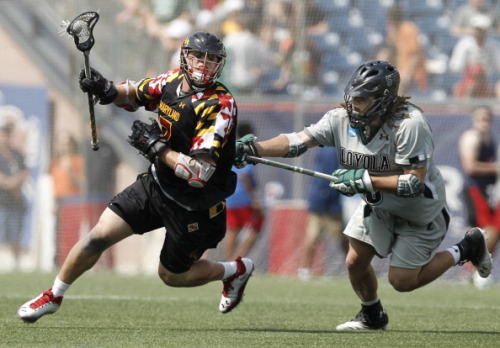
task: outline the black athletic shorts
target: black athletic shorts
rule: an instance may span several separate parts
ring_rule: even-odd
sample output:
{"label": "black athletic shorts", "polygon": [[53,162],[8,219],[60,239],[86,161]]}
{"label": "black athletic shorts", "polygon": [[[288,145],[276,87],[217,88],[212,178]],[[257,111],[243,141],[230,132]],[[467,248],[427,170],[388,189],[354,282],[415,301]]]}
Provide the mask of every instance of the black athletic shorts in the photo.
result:
{"label": "black athletic shorts", "polygon": [[162,227],[166,227],[166,234],[160,257],[160,261],[167,270],[174,273],[182,273],[190,269],[193,263],[200,258],[207,249],[216,247],[223,238],[226,230],[226,217],[225,200],[209,209],[200,211],[188,211],[163,195],[158,185],[149,174],[145,173],[138,176],[136,182],[114,197],[108,207],[128,223],[136,234],[142,234]]}

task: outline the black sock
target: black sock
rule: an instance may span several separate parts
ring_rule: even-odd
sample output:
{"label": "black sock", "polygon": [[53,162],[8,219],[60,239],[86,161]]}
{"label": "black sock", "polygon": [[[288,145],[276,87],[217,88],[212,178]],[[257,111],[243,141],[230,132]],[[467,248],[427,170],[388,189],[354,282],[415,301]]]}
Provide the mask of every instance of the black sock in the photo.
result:
{"label": "black sock", "polygon": [[381,303],[380,299],[378,302],[372,305],[363,305],[362,303],[362,308],[363,312],[369,315],[379,315],[383,308],[381,304]]}
{"label": "black sock", "polygon": [[471,252],[470,242],[465,238],[455,245],[459,248],[460,254],[460,262],[465,262],[470,260],[470,250]]}

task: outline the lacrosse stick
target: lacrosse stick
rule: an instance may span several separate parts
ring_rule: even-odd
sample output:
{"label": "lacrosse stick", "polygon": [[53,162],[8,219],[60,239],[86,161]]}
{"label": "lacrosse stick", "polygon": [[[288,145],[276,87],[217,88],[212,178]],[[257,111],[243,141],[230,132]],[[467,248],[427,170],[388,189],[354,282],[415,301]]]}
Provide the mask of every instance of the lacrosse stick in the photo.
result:
{"label": "lacrosse stick", "polygon": [[263,164],[283,169],[299,173],[306,175],[315,177],[330,181],[333,181],[337,179],[337,177],[319,172],[307,169],[300,167],[287,164],[280,162],[262,158],[254,156],[247,155],[246,158],[247,161],[255,163]]}
{"label": "lacrosse stick", "polygon": [[[87,78],[91,78],[89,59],[89,53],[94,44],[93,29],[99,18],[99,14],[94,11],[88,11],[80,14],[67,25],[66,32],[71,36],[72,36],[76,45],[77,49],[84,53],[84,62],[85,74]],[[91,141],[91,146],[94,151],[99,150],[99,143],[98,143],[96,126],[94,108],[94,99],[91,93],[88,93],[88,101],[90,117],[91,131],[92,140]],[[64,26],[66,23],[62,22]]]}

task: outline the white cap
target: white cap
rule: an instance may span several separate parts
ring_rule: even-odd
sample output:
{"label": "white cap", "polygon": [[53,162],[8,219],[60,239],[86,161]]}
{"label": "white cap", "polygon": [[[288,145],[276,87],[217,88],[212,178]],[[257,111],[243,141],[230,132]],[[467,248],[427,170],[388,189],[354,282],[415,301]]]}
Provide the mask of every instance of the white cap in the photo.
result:
{"label": "white cap", "polygon": [[196,17],[196,24],[199,28],[206,29],[214,22],[215,16],[213,12],[207,9],[204,9],[200,11]]}
{"label": "white cap", "polygon": [[489,16],[482,14],[477,14],[470,19],[470,24],[472,28],[480,29],[482,30],[486,30],[490,28],[492,23],[491,19]]}
{"label": "white cap", "polygon": [[245,8],[245,1],[243,0],[226,0],[223,5],[223,7],[226,13],[230,13],[234,11],[239,11]]}
{"label": "white cap", "polygon": [[0,128],[6,128],[10,126],[11,127],[15,126],[15,124],[22,120],[23,116],[23,111],[19,108],[17,106],[11,105],[7,105],[0,107]]}
{"label": "white cap", "polygon": [[191,33],[192,29],[192,25],[187,21],[183,19],[177,18],[173,20],[172,20],[168,26],[163,30],[163,34],[169,37],[176,39],[183,39],[187,37]]}

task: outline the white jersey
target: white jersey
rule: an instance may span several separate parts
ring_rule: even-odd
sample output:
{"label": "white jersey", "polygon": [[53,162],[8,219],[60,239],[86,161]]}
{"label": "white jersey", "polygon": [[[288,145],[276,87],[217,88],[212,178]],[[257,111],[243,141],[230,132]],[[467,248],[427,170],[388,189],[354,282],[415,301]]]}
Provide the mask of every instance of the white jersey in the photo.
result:
{"label": "white jersey", "polygon": [[446,206],[445,186],[441,174],[433,162],[434,145],[430,126],[421,112],[410,105],[409,117],[396,121],[394,126],[383,125],[368,144],[363,144],[357,130],[350,127],[348,115],[344,108],[339,108],[328,111],[319,122],[304,129],[305,132],[321,145],[335,147],[342,167],[348,169],[366,168],[372,176],[398,175],[403,174],[403,167],[422,161],[427,160],[427,173],[425,179],[426,190],[424,194],[413,198],[404,198],[391,194],[378,192],[373,194],[362,195],[366,202],[376,208],[385,210],[394,215],[417,224],[426,224],[432,221]]}

